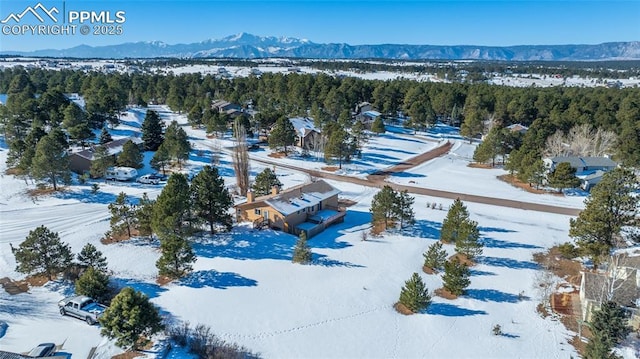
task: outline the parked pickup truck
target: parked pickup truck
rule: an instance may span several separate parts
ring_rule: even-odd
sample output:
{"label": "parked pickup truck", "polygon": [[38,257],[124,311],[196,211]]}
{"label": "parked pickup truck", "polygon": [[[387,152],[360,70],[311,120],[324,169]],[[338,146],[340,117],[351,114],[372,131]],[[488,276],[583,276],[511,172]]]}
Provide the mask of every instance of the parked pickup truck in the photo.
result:
{"label": "parked pickup truck", "polygon": [[90,325],[94,325],[107,307],[94,301],[92,298],[84,296],[72,296],[74,297],[69,297],[62,300],[58,303],[61,315],[69,315],[86,321]]}

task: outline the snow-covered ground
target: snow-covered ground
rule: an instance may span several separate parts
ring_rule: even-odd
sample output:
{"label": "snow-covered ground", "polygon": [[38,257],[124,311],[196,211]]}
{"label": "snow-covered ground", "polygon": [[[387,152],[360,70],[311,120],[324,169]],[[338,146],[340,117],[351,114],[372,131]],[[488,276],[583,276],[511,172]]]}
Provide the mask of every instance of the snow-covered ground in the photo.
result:
{"label": "snow-covered ground", "polygon": [[[569,217],[558,215],[467,203],[472,219],[478,221],[485,249],[473,271],[468,294],[453,301],[435,297],[427,312],[407,317],[395,312],[392,306],[398,299],[401,287],[414,271],[419,273],[432,291],[442,286],[440,277],[421,273],[422,253],[435,242],[446,211],[428,209],[426,203],[438,202],[447,208],[452,201],[416,195],[416,225],[402,232],[362,241],[361,232],[369,229],[369,206],[376,189],[342,182],[330,182],[358,204],[349,208],[345,221],[309,240],[315,258],[311,266],[291,264],[291,252],[297,238],[280,232],[255,231],[242,224],[229,233],[197,238],[193,245],[198,258],[191,275],[162,287],[155,283],[158,242],[138,239],[103,246],[99,240],[109,228],[107,206],[121,190],[136,198],[146,192],[154,199],[163,186],[100,182],[100,192],[92,195],[89,184],[71,186],[64,192],[32,199],[24,192],[35,184],[7,175],[0,176],[0,278],[23,279],[24,275],[16,272],[10,243],[16,247],[35,226],[46,225],[77,251],[90,242],[106,255],[115,284],[131,286],[146,293],[168,319],[209,325],[222,339],[241,344],[268,358],[567,358],[578,353],[566,342],[572,335],[557,320],[540,318],[535,309],[538,299],[534,278],[538,269],[531,254],[567,240]],[[0,341],[0,350],[23,352],[42,342],[65,343],[64,350],[76,358],[85,358],[94,346],[100,358],[108,358],[120,350],[99,336],[99,328],[58,314],[56,302],[73,291],[69,284],[54,282],[14,296],[0,290],[0,321],[8,325]],[[465,161],[441,157],[414,171],[434,180],[428,186],[453,186],[465,177],[469,177],[468,191],[488,196],[505,194],[490,177],[491,170],[467,168]],[[389,134],[368,146],[381,148],[377,154],[397,157],[390,164],[426,149],[434,142],[420,139],[421,150],[404,137]],[[205,138],[203,131],[184,126],[194,147],[186,172],[195,173],[217,150],[215,140]],[[137,133],[143,109],[132,109],[123,119],[127,124],[116,129],[123,136]],[[276,171],[285,188],[305,181],[307,175],[280,168]],[[228,184],[235,182],[229,156],[222,150],[218,168]],[[155,107],[164,119],[184,121],[184,117],[170,112],[164,107]],[[470,149],[458,143],[452,156],[468,157]],[[0,173],[4,173],[7,150],[0,145]],[[504,336],[493,336],[491,330],[495,324],[501,325]],[[252,163],[252,176],[264,167]],[[450,254],[453,246],[445,246]]]}

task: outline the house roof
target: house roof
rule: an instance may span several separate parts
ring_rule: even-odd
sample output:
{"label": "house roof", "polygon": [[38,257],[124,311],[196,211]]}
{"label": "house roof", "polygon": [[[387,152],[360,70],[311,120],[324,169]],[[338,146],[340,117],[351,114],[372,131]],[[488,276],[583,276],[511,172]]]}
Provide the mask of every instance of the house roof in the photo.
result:
{"label": "house roof", "polygon": [[637,285],[636,278],[637,273],[633,273],[625,279],[621,279],[615,280],[612,287],[612,279],[603,274],[587,272],[583,272],[584,288],[584,297],[588,300],[599,302],[608,300],[609,288],[615,288],[611,300],[623,306],[632,306],[640,296],[640,290]]}
{"label": "house roof", "polygon": [[293,126],[295,130],[297,135],[301,137],[305,137],[311,132],[315,132],[319,133],[322,131],[316,127],[315,127],[313,119],[308,117],[296,117],[292,118],[289,118],[289,120]]}
{"label": "house roof", "polygon": [[528,127],[518,123],[519,124],[513,124],[506,127],[508,129],[515,132],[520,132],[524,133],[525,132],[529,129]]}
{"label": "house roof", "polygon": [[340,191],[323,180],[316,181],[293,187],[275,195],[269,195],[256,198],[254,202],[241,204],[236,206],[238,208],[247,209],[259,207],[259,203],[263,203],[268,205],[283,215],[287,216],[296,212],[302,209],[316,205],[322,201],[340,193]]}
{"label": "house roof", "polygon": [[549,159],[555,164],[560,164],[558,163],[568,162],[571,166],[575,168],[588,167],[615,167],[617,164],[609,158],[605,157],[590,157],[568,156],[556,156]]}
{"label": "house roof", "polygon": [[[137,137],[126,137],[111,141],[102,145],[107,149],[110,155],[116,155],[120,153],[125,143],[131,140],[133,143],[138,145],[143,143],[142,139]],[[89,160],[93,160],[96,146],[92,146],[92,147],[84,150],[73,153],[73,154],[78,156]]]}
{"label": "house roof", "polygon": [[379,112],[374,110],[370,110],[362,113],[362,115],[374,118],[377,117],[378,117],[382,114]]}

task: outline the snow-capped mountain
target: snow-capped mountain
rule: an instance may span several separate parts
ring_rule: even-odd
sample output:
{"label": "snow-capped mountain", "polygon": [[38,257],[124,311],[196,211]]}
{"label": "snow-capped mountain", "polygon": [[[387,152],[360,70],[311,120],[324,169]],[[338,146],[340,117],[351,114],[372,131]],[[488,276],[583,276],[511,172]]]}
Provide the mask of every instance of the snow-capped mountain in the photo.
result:
{"label": "snow-capped mountain", "polygon": [[93,47],[84,45],[62,50],[47,49],[30,52],[19,52],[3,51],[3,55],[14,55],[56,57],[99,58],[147,58],[166,57],[199,58],[212,57],[245,58],[286,57],[299,58],[353,59],[374,58],[414,60],[425,59],[437,59],[456,60],[460,59],[532,61],[536,60],[553,61],[568,61],[640,59],[640,41],[628,42],[615,42],[592,45],[528,45],[501,47],[491,46],[457,45],[452,46],[388,44],[372,45],[352,45],[341,43],[319,44],[308,40],[289,37],[263,37],[245,33],[241,33],[218,39],[211,39],[196,43],[171,45],[160,41],[127,43],[115,45]]}

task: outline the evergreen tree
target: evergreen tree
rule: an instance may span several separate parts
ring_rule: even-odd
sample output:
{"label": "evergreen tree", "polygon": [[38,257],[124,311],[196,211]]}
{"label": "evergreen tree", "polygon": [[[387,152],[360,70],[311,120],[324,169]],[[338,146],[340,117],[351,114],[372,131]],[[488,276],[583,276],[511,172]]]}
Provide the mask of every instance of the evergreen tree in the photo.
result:
{"label": "evergreen tree", "polygon": [[31,167],[31,173],[34,178],[38,180],[48,179],[52,183],[54,191],[58,191],[58,181],[61,180],[66,183],[70,183],[69,157],[67,151],[67,145],[64,136],[60,130],[55,129],[45,136],[38,142]]}
{"label": "evergreen tree", "polygon": [[128,238],[131,238],[131,229],[134,227],[136,218],[134,206],[128,203],[126,193],[121,192],[117,197],[114,203],[109,204],[108,208],[111,215],[110,221],[111,231],[114,236],[118,236],[126,232]]}
{"label": "evergreen tree", "polygon": [[103,145],[112,141],[113,141],[113,139],[110,133],[107,128],[108,127],[103,127],[101,131],[99,140],[99,144]]}
{"label": "evergreen tree", "polygon": [[180,278],[192,270],[192,264],[197,260],[190,244],[187,240],[180,236],[173,234],[167,234],[160,237],[160,249],[162,254],[156,263],[156,266],[159,270],[159,275],[165,276],[173,279]]}
{"label": "evergreen tree", "polygon": [[580,180],[575,176],[576,169],[570,166],[569,162],[563,162],[558,164],[553,172],[549,174],[548,178],[548,182],[551,187],[557,188],[561,191],[565,188],[572,188],[576,187],[580,184]]}
{"label": "evergreen tree", "polygon": [[413,273],[412,277],[408,280],[405,283],[401,290],[399,301],[399,303],[403,305],[413,313],[417,313],[427,309],[431,302],[431,297],[428,292],[428,289],[422,280],[418,273]]}
{"label": "evergreen tree", "polygon": [[624,308],[611,301],[609,301],[602,304],[600,308],[593,313],[592,319],[589,324],[592,333],[592,337],[586,345],[584,359],[618,358],[611,351],[614,347],[625,339],[632,329],[628,324],[628,315]]}
{"label": "evergreen tree", "polygon": [[77,258],[78,262],[83,266],[88,267],[95,268],[96,270],[106,272],[107,268],[107,261],[103,254],[91,243],[87,243],[82,249],[80,253],[78,253]]}
{"label": "evergreen tree", "polygon": [[155,201],[150,200],[147,193],[143,193],[143,195],[136,207],[135,216],[136,227],[140,236],[147,237],[151,236],[153,232],[151,227],[153,211],[153,208]]}
{"label": "evergreen tree", "polygon": [[396,204],[398,195],[389,185],[385,185],[373,198],[370,210],[372,214],[372,223],[374,227],[377,225],[382,226],[382,230],[385,230],[394,225],[398,221],[397,212],[397,206]]}
{"label": "evergreen tree", "polygon": [[457,258],[454,258],[444,263],[444,273],[442,277],[444,288],[454,295],[458,296],[462,295],[470,283],[469,277],[470,275],[470,271],[466,265],[460,262]]}
{"label": "evergreen tree", "polygon": [[382,134],[386,131],[384,123],[381,116],[377,116],[374,120],[371,126],[371,131],[376,134]]}
{"label": "evergreen tree", "polygon": [[350,161],[350,158],[353,153],[353,147],[352,142],[349,141],[349,135],[345,129],[338,125],[330,133],[326,144],[324,150],[325,161],[329,162],[332,158],[337,158],[339,163],[339,168],[342,168],[342,163]]}
{"label": "evergreen tree", "polygon": [[202,170],[193,178],[190,189],[193,209],[197,217],[205,221],[209,224],[211,234],[215,233],[214,227],[216,223],[224,225],[230,231],[232,224],[232,218],[228,212],[233,204],[232,198],[225,186],[224,179],[220,177],[217,168],[209,166],[204,166]]}
{"label": "evergreen tree", "polygon": [[404,228],[405,225],[410,225],[415,223],[415,215],[412,207],[414,203],[415,198],[409,195],[407,189],[397,193],[396,202],[396,206],[395,210],[399,221],[400,228]]}
{"label": "evergreen tree", "polygon": [[368,142],[368,135],[364,123],[361,121],[356,121],[351,128],[351,134],[355,141],[355,150],[359,158],[362,151],[362,147]]}
{"label": "evergreen tree", "polygon": [[170,163],[170,157],[167,148],[163,142],[158,148],[150,162],[151,167],[157,170],[162,171],[163,175],[166,175],[165,167]]}
{"label": "evergreen tree", "polygon": [[635,188],[638,188],[638,181],[631,170],[621,168],[617,168],[605,174],[600,182],[594,186],[589,197],[585,201],[585,209],[581,211],[577,218],[570,220],[570,227],[569,236],[575,239],[582,253],[590,257],[596,267],[616,244],[614,240],[624,226],[634,225],[638,212],[639,197],[633,194]]}
{"label": "evergreen tree", "polygon": [[143,155],[140,151],[139,146],[135,144],[130,140],[123,145],[122,152],[118,155],[117,159],[117,163],[119,166],[130,167],[134,168],[139,169],[143,167],[142,160],[143,162]]}
{"label": "evergreen tree", "polygon": [[174,160],[180,165],[187,159],[191,148],[186,132],[180,126],[176,121],[172,121],[165,133],[165,139],[163,143],[167,150],[169,157]]}
{"label": "evergreen tree", "polygon": [[91,177],[98,178],[103,177],[106,173],[107,169],[115,165],[115,161],[114,156],[111,155],[108,150],[105,146],[97,146],[94,153],[94,161],[91,162],[90,173]]}
{"label": "evergreen tree", "polygon": [[469,213],[466,207],[458,197],[454,202],[450,208],[445,219],[444,218],[440,234],[440,239],[445,243],[455,243],[459,237],[459,229],[461,224],[465,221],[469,219]]}
{"label": "evergreen tree", "polygon": [[472,260],[483,253],[483,246],[479,239],[479,231],[477,227],[477,222],[466,219],[458,226],[457,238],[455,242],[455,248],[456,252],[466,256],[467,259]]}
{"label": "evergreen tree", "polygon": [[276,122],[271,130],[269,134],[268,142],[271,149],[276,149],[283,146],[285,156],[288,154],[287,147],[295,144],[297,135],[294,128],[292,123],[285,117],[280,117]]}
{"label": "evergreen tree", "polygon": [[162,319],[157,308],[150,302],[148,297],[141,292],[136,291],[130,287],[125,287],[113,299],[110,306],[105,310],[99,321],[102,327],[101,334],[111,339],[116,339],[116,345],[125,348],[130,348],[135,351],[149,342],[148,338],[164,329],[162,323]]}
{"label": "evergreen tree", "polygon": [[153,208],[151,223],[151,227],[156,234],[161,235],[172,233],[177,234],[182,233],[184,224],[183,222],[187,219],[188,211],[190,207],[190,200],[189,185],[186,176],[181,173],[173,173],[169,178],[165,187],[157,198]]}
{"label": "evergreen tree", "polygon": [[84,144],[86,140],[93,137],[93,134],[88,125],[86,114],[83,110],[74,103],[70,102],[65,108],[64,113],[63,125],[67,130],[71,138]]}
{"label": "evergreen tree", "polygon": [[163,127],[160,118],[156,112],[152,110],[148,110],[147,112],[141,128],[143,144],[143,149],[146,151],[156,151],[163,142]]}
{"label": "evergreen tree", "polygon": [[268,167],[261,172],[256,176],[253,184],[252,189],[256,197],[267,195],[271,193],[273,187],[277,187],[279,190],[282,186],[282,184],[277,177],[275,173]]}
{"label": "evergreen tree", "polygon": [[73,257],[70,246],[62,242],[56,232],[51,232],[46,226],[40,226],[30,232],[24,241],[13,252],[16,261],[18,265],[15,271],[28,274],[43,274],[47,275],[48,279],[52,280],[54,276],[61,272],[71,265]]}
{"label": "evergreen tree", "polygon": [[442,242],[434,242],[423,255],[424,259],[424,266],[434,271],[438,271],[442,269],[446,260],[447,253],[442,247]]}
{"label": "evergreen tree", "polygon": [[532,166],[529,166],[525,174],[529,183],[531,184],[535,184],[535,188],[537,189],[543,184],[546,177],[546,169],[544,163],[542,159],[537,159]]}
{"label": "evergreen tree", "polygon": [[307,240],[306,233],[302,231],[296,244],[293,251],[292,262],[302,264],[307,264],[311,263],[312,259],[312,254],[311,250],[307,244]]}
{"label": "evergreen tree", "polygon": [[84,295],[92,298],[99,302],[102,302],[108,300],[110,291],[109,284],[109,277],[105,272],[95,269],[92,267],[88,267],[75,283],[75,293],[78,295]]}
{"label": "evergreen tree", "polygon": [[188,121],[190,125],[194,128],[198,128],[202,125],[203,121],[203,110],[201,105],[197,103],[193,105],[188,114]]}
{"label": "evergreen tree", "polygon": [[483,123],[483,119],[481,115],[478,111],[472,111],[471,113],[467,113],[467,109],[465,107],[465,113],[464,120],[460,128],[460,135],[467,138],[471,141],[472,139],[481,135],[484,127]]}

